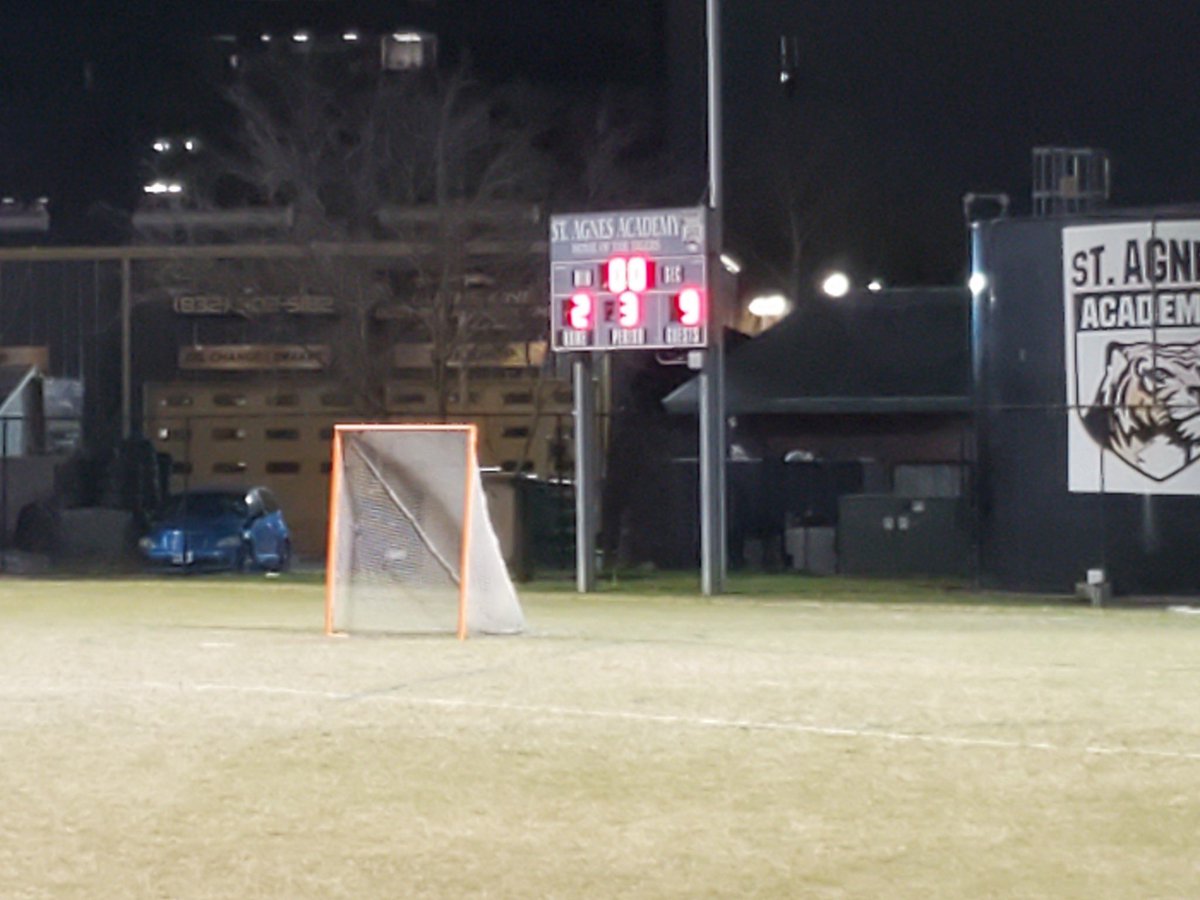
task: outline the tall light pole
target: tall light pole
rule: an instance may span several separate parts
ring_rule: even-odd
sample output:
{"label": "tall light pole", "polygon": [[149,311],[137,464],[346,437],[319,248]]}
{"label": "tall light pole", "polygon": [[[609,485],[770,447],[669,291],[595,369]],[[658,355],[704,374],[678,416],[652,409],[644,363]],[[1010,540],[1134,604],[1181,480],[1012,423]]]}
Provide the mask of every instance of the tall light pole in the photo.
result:
{"label": "tall light pole", "polygon": [[709,237],[709,268],[711,309],[708,348],[704,351],[699,384],[699,442],[701,541],[701,586],[703,594],[711,596],[723,592],[726,576],[726,459],[724,359],[724,330],[728,301],[724,294],[720,262],[723,245],[722,121],[721,112],[721,43],[720,0],[706,0],[707,76],[707,121]]}

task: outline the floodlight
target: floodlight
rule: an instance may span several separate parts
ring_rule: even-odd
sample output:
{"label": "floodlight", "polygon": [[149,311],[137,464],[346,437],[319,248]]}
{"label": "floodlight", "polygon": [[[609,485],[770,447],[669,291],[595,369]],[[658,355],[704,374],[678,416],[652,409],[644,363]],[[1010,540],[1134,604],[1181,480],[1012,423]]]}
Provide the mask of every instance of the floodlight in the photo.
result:
{"label": "floodlight", "polygon": [[157,180],[144,186],[143,191],[148,194],[158,195],[167,194],[181,194],[183,191],[183,184],[177,181],[171,181]]}
{"label": "floodlight", "polygon": [[790,307],[790,303],[784,295],[776,293],[774,294],[756,296],[749,302],[748,309],[750,314],[761,318],[780,317],[786,314]]}
{"label": "floodlight", "polygon": [[848,277],[844,272],[831,272],[823,281],[821,287],[823,292],[830,297],[839,298],[845,296],[850,290],[850,281]]}

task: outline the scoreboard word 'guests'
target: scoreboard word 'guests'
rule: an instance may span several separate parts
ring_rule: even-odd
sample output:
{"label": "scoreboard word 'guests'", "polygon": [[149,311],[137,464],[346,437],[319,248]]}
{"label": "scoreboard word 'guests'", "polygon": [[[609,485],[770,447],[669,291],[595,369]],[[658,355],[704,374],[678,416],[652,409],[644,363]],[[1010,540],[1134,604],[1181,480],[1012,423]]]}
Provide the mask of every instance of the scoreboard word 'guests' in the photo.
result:
{"label": "scoreboard word 'guests'", "polygon": [[551,345],[555,351],[595,351],[615,349],[690,349],[706,347],[708,338],[706,208],[574,214],[550,218],[551,290]]}

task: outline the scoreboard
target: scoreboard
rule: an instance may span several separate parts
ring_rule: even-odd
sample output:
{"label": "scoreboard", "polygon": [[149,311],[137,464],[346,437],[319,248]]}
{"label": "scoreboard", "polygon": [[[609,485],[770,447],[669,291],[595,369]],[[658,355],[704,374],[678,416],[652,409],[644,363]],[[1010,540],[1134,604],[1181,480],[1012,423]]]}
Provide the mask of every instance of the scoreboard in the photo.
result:
{"label": "scoreboard", "polygon": [[707,262],[707,208],[688,208],[573,214],[550,217],[551,349],[566,352],[601,351],[621,349],[694,349],[707,347],[709,328],[709,302]]}

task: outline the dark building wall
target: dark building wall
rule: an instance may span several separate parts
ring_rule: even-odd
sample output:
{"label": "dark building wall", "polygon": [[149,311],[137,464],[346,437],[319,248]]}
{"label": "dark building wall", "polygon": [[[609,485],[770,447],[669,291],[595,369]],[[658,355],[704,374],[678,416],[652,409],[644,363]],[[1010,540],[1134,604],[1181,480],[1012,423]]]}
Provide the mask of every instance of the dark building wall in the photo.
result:
{"label": "dark building wall", "polygon": [[[980,560],[982,581],[988,585],[1013,589],[1067,591],[1093,567],[1105,567],[1117,593],[1188,593],[1200,590],[1200,501],[1196,496],[1069,492],[1067,462],[1067,419],[1078,414],[1066,404],[1062,229],[1073,224],[1099,224],[1106,220],[1043,219],[1039,220],[1001,220],[976,227],[976,268],[986,273],[990,285],[974,301],[979,459]],[[1129,221],[1148,221],[1144,214]]]}

